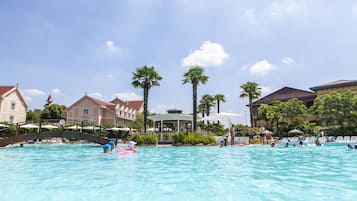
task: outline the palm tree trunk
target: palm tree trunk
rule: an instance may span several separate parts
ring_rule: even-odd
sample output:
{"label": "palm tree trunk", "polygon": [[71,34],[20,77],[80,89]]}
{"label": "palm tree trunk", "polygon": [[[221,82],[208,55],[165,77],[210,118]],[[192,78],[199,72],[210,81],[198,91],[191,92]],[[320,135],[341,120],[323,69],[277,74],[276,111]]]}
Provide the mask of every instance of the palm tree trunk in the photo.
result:
{"label": "palm tree trunk", "polygon": [[144,87],[144,134],[146,134],[147,119],[148,109],[148,95],[149,89],[146,85],[146,87]]}
{"label": "palm tree trunk", "polygon": [[[220,113],[220,102],[221,101],[217,100],[217,113]],[[218,119],[218,125],[220,123]]]}
{"label": "palm tree trunk", "polygon": [[254,124],[252,110],[252,99],[253,98],[249,97],[249,101],[250,115],[250,122],[252,129],[254,126]]}
{"label": "palm tree trunk", "polygon": [[197,128],[196,129],[197,119],[197,85],[196,83],[192,83],[193,87],[193,126],[192,124],[193,128],[193,131],[196,132]]}

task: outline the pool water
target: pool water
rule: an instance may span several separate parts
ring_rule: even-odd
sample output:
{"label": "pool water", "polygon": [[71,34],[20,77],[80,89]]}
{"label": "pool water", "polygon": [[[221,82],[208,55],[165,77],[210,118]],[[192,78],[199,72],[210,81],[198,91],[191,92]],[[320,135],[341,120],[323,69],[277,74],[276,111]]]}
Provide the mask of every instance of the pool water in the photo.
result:
{"label": "pool water", "polygon": [[88,201],[95,200],[134,200],[138,201],[145,200],[165,201],[184,200],[276,200],[302,201],[311,200],[357,200],[357,150],[350,150],[345,147],[272,148],[263,146],[229,147],[141,147],[138,155],[127,157],[117,157],[115,153],[107,155],[101,154],[101,147],[93,145],[25,145],[25,147],[0,148],[0,201],[25,200],[35,201],[40,200],[84,200]]}

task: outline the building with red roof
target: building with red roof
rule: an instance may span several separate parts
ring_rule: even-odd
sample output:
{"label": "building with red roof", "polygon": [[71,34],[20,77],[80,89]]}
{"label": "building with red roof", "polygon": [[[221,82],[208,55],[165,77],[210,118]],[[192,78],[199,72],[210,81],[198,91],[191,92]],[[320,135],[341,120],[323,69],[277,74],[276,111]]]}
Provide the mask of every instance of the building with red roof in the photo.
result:
{"label": "building with red roof", "polygon": [[17,123],[25,122],[26,120],[26,113],[28,109],[28,106],[25,100],[18,87],[19,86],[0,86],[0,122]]}
{"label": "building with red roof", "polygon": [[128,101],[124,101],[116,97],[115,99],[110,102],[86,95],[74,103],[74,104],[67,108],[67,123],[75,123],[84,122],[93,123],[99,125],[107,125],[126,126],[132,122],[136,119],[136,114],[141,112],[143,101]]}

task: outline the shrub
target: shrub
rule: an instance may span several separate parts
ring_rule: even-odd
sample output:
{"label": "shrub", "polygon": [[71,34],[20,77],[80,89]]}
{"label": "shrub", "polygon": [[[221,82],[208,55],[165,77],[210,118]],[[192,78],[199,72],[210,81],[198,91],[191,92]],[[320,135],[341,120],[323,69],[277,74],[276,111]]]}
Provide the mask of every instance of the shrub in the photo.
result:
{"label": "shrub", "polygon": [[173,139],[173,143],[174,145],[180,143],[185,144],[189,144],[196,145],[201,143],[206,145],[211,144],[215,144],[216,142],[215,138],[211,136],[208,136],[200,135],[196,133],[190,133],[186,134],[181,133],[177,134],[174,134],[172,138]]}
{"label": "shrub", "polygon": [[136,142],[137,142],[138,145],[143,145],[141,144],[150,145],[157,145],[158,143],[158,136],[155,134],[137,134],[139,135],[135,135],[130,139],[132,140]]}

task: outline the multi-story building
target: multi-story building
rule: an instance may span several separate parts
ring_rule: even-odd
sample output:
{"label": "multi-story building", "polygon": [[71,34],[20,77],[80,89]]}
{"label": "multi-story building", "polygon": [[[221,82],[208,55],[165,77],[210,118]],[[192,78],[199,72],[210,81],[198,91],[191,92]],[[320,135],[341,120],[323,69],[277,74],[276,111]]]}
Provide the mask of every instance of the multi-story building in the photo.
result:
{"label": "multi-story building", "polygon": [[28,106],[25,100],[18,87],[19,86],[0,86],[0,122],[17,123],[21,123],[26,121],[26,113],[28,109]]}
{"label": "multi-story building", "polygon": [[67,123],[71,123],[86,122],[95,124],[100,125],[110,125],[125,126],[134,121],[136,118],[137,113],[141,112],[143,105],[143,101],[124,101],[117,98],[110,102],[105,101],[100,99],[85,95],[85,96],[78,100],[74,104],[67,108]]}
{"label": "multi-story building", "polygon": [[314,91],[315,91],[318,97],[322,96],[329,93],[336,92],[350,91],[357,95],[357,80],[338,80],[336,81],[309,88]]}

